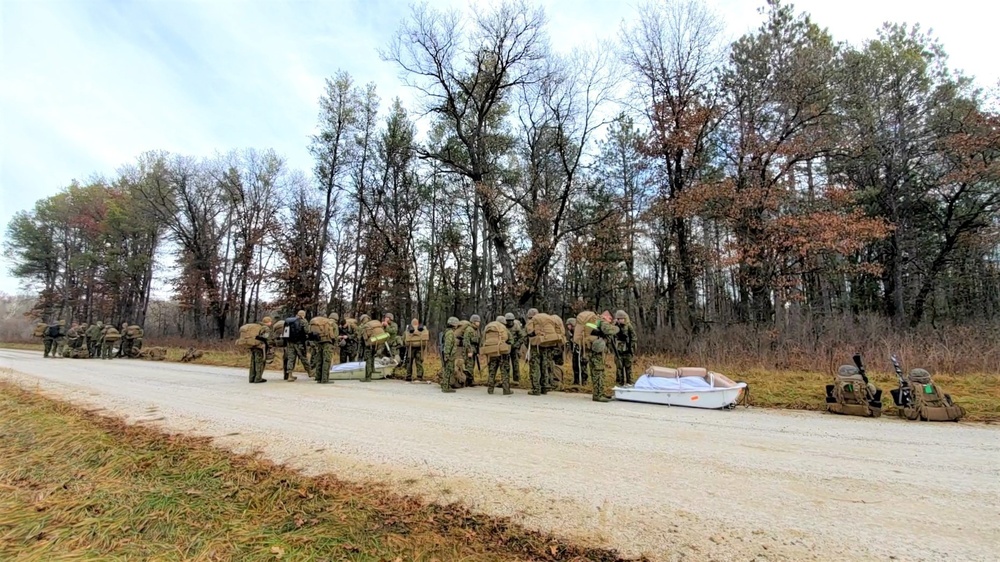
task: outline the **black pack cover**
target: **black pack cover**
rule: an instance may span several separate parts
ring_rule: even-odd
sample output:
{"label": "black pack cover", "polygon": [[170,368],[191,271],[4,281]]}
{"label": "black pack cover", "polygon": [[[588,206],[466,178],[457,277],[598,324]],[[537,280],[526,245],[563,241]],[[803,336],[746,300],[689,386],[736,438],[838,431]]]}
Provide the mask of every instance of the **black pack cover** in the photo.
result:
{"label": "black pack cover", "polygon": [[285,327],[289,329],[289,334],[288,341],[294,343],[301,343],[306,341],[307,339],[308,330],[307,329],[308,325],[306,321],[296,316],[285,319]]}

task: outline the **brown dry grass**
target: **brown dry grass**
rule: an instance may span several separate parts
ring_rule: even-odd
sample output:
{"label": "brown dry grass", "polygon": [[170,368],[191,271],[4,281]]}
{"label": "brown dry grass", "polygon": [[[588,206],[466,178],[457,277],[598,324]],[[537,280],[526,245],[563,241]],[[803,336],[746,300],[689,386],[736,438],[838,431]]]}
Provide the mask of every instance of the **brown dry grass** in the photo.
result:
{"label": "brown dry grass", "polygon": [[578,547],[519,527],[509,521],[476,515],[461,507],[428,505],[392,494],[381,487],[349,484],[332,477],[307,477],[256,456],[229,454],[211,446],[209,439],[164,434],[152,429],[134,426],[38,395],[9,384],[0,384],[0,535],[0,559],[15,561],[90,560],[215,560],[498,561],[502,560],[593,561],[621,561],[615,552]]}
{"label": "brown dry grass", "polygon": [[[712,369],[726,374],[735,380],[747,382],[750,386],[753,405],[759,407],[807,410],[825,410],[825,385],[830,383],[838,365],[851,363],[850,353],[844,355],[824,362],[824,371],[770,369],[743,365],[708,364]],[[935,373],[935,382],[967,410],[966,420],[993,423],[1000,422],[1000,373],[959,374]],[[205,356],[197,363],[219,366],[249,368],[249,357],[230,344],[205,350]],[[896,387],[897,382],[887,358],[879,363],[870,356],[869,374],[872,381],[884,391],[885,415],[895,415],[895,407],[891,405],[888,390]],[[676,366],[693,364],[677,358],[664,355],[645,355],[636,358],[634,373],[641,373],[651,365]],[[428,378],[435,380],[441,364],[436,354],[426,353],[425,370]],[[167,361],[179,361],[186,349],[172,346],[168,350]],[[614,386],[614,363],[609,360],[606,372],[606,389]],[[40,344],[12,344],[2,343],[0,347],[40,350]],[[521,388],[529,389],[527,365],[522,362]],[[566,383],[562,389],[571,392],[590,392],[589,388],[575,387]],[[280,350],[276,360],[267,366],[269,370],[280,370]],[[907,363],[904,355],[904,368],[918,365]],[[485,374],[476,378],[485,383]],[[571,382],[571,374],[566,382]]]}

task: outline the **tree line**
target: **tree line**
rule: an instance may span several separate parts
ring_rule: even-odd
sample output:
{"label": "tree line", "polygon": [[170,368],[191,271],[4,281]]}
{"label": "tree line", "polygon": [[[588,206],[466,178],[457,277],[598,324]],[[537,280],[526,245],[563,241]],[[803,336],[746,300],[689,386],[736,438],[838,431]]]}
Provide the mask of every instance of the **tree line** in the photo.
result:
{"label": "tree line", "polygon": [[[614,40],[563,53],[552,47],[543,10],[524,0],[510,0],[473,13],[415,5],[381,55],[416,95],[416,107],[381,100],[377,88],[340,71],[326,81],[316,131],[308,147],[316,165],[308,172],[293,170],[272,150],[247,149],[205,158],[149,151],[113,175],[71,185],[12,218],[5,245],[15,276],[40,294],[35,313],[45,317],[112,318],[144,324],[155,279],[172,289],[173,318],[163,330],[195,337],[231,337],[238,326],[267,312],[393,313],[441,327],[449,316],[486,315],[537,308],[567,317],[585,309],[625,308],[648,346],[683,354],[722,334],[753,333],[754,345],[830,336],[832,323],[880,322],[898,332],[953,326],[996,326],[1000,303],[998,235],[1000,126],[993,97],[949,65],[943,46],[918,26],[887,24],[860,46],[840,42],[807,15],[777,0],[766,2],[760,27],[727,45],[722,18],[696,0],[648,1],[622,24]],[[168,279],[162,268],[168,254],[176,265]]]}

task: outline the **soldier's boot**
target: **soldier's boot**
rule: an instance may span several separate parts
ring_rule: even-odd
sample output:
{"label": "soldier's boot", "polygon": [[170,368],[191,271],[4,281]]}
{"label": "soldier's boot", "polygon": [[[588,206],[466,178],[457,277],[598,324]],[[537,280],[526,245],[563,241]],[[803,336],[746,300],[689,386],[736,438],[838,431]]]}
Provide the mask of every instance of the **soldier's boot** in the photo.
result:
{"label": "soldier's boot", "polygon": [[595,402],[606,403],[611,401],[610,399],[604,396],[596,396],[598,397],[594,397],[591,399]]}

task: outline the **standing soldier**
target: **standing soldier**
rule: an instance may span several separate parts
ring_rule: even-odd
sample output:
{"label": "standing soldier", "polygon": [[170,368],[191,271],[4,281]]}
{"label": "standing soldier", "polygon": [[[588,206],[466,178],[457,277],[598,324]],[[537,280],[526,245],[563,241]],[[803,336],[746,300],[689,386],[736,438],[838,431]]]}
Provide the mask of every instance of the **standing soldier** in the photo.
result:
{"label": "standing soldier", "polygon": [[308,361],[307,348],[308,324],[305,319],[306,315],[305,310],[299,310],[295,317],[289,318],[285,323],[285,327],[288,331],[289,335],[287,339],[285,351],[288,356],[286,365],[285,380],[294,382],[295,376],[293,372],[297,361],[300,362],[308,376],[313,377],[311,366]]}
{"label": "standing soldier", "polygon": [[[478,314],[473,314],[469,320],[469,324],[466,328],[462,338],[463,344],[466,354],[466,359],[464,365],[465,386],[472,387],[475,385],[474,372],[474,368],[479,366],[480,358],[481,331],[480,333],[481,319]],[[481,366],[479,370],[481,375]]]}
{"label": "standing soldier", "polygon": [[109,321],[103,328],[101,340],[103,349],[103,359],[110,360],[114,358],[113,352],[115,343],[119,341],[120,337],[119,331]]}
{"label": "standing soldier", "polygon": [[620,329],[614,340],[617,352],[615,357],[616,373],[616,381],[618,385],[632,385],[632,370],[633,360],[636,350],[636,333],[625,310],[618,310],[615,314],[615,324]]}
{"label": "standing soldier", "polygon": [[70,356],[72,350],[74,350],[80,346],[81,338],[80,332],[81,332],[79,324],[77,322],[73,322],[67,333],[67,343],[66,347],[63,351],[64,356]]}
{"label": "standing soldier", "polygon": [[268,382],[263,377],[265,366],[265,358],[272,334],[271,333],[272,317],[266,316],[260,321],[260,329],[255,339],[263,343],[258,347],[251,347],[250,352],[251,356],[249,372],[249,382],[252,384]]}
{"label": "standing soldier", "polygon": [[532,390],[528,394],[534,396],[547,394],[548,388],[548,378],[543,371],[546,366],[545,358],[540,347],[531,344],[531,339],[536,337],[532,320],[539,312],[537,309],[533,308],[526,313],[526,318],[531,327],[526,330],[526,335],[528,339],[528,352],[529,370]]}
{"label": "standing soldier", "polygon": [[428,329],[420,323],[419,319],[414,318],[406,330],[404,341],[406,348],[406,370],[405,379],[408,383],[413,380],[414,370],[416,371],[416,377],[418,381],[423,382],[424,378],[423,353],[424,347],[429,339]]}
{"label": "standing soldier", "polygon": [[46,326],[43,336],[43,358],[53,357],[55,356],[55,342],[59,329],[58,323]]}
{"label": "standing soldier", "polygon": [[391,313],[385,313],[382,324],[389,337],[386,341],[386,345],[381,348],[380,354],[388,357],[395,360],[399,355],[398,346],[399,342],[397,341],[399,334],[398,324],[394,322],[394,315]]}
{"label": "standing soldier", "polygon": [[442,370],[440,378],[441,390],[445,393],[452,393],[457,392],[451,386],[452,379],[455,375],[454,371],[455,367],[455,358],[458,348],[457,344],[455,330],[459,323],[458,317],[450,317],[447,322],[447,329],[444,335],[443,342],[443,359]]}
{"label": "standing soldier", "polygon": [[63,353],[66,346],[67,338],[66,320],[60,320],[57,324],[58,328],[57,334],[54,341],[54,352],[56,357],[63,357]]}
{"label": "standing soldier", "polygon": [[131,354],[130,352],[131,342],[130,338],[128,336],[128,323],[123,321],[120,331],[120,343],[116,357],[120,358],[123,357],[129,358]]}
{"label": "standing soldier", "polygon": [[367,340],[367,331],[365,326],[370,320],[368,315],[364,314],[359,317],[358,330],[358,341],[362,348],[363,358],[365,365],[365,375],[361,382],[371,382],[374,371],[374,361],[376,350],[374,346]]}
{"label": "standing soldier", "polygon": [[346,314],[340,325],[340,363],[347,363],[356,361],[357,335],[356,323]]}
{"label": "standing soldier", "polygon": [[580,347],[574,340],[574,333],[576,322],[576,318],[570,318],[566,321],[567,341],[567,346],[572,363],[572,369],[574,385],[583,386],[587,384],[587,376],[586,371],[583,367]]}
{"label": "standing soldier", "polygon": [[601,317],[593,324],[588,323],[587,326],[590,336],[594,337],[589,350],[586,350],[589,357],[588,364],[593,385],[593,401],[600,402],[607,402],[611,401],[604,395],[605,373],[605,353],[612,338],[619,332],[619,328],[615,325],[609,311],[604,311]]}
{"label": "standing soldier", "polygon": [[[487,381],[489,394],[493,394],[496,384],[496,378],[498,369],[501,375],[501,384],[504,396],[513,394],[510,384],[511,372],[511,353],[504,355],[491,356],[488,361],[488,376]],[[508,328],[507,333],[506,344],[513,348],[513,332]],[[505,326],[507,325],[507,320],[506,316],[498,316],[496,322]],[[491,329],[488,325],[487,330]]]}
{"label": "standing soldier", "polygon": [[511,351],[509,356],[509,360],[513,382],[519,383],[521,366],[519,353],[527,338],[524,328],[521,322],[517,321],[513,313],[508,312],[504,317],[506,326],[511,335]]}
{"label": "standing soldier", "polygon": [[96,323],[88,328],[86,332],[87,346],[90,358],[99,357],[101,341],[101,334],[104,326],[102,321],[97,321]]}
{"label": "standing soldier", "polygon": [[339,340],[339,334],[335,320],[320,316],[316,316],[309,323],[309,336],[315,345],[313,366],[316,382],[322,384],[330,384],[329,375],[333,359],[334,343]]}

